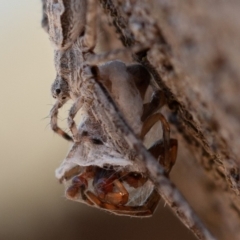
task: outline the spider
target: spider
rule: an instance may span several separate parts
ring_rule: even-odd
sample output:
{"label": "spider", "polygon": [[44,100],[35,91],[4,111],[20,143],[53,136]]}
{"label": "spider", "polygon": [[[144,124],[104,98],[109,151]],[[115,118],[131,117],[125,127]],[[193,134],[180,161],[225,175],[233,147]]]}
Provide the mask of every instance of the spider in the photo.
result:
{"label": "spider", "polygon": [[76,95],[71,91],[70,84],[78,80],[78,78],[75,73],[74,79],[72,79],[73,75],[70,74],[77,70],[75,66],[79,63],[76,58],[75,49],[73,46],[80,34],[83,34],[85,22],[86,0],[76,0],[67,1],[61,0],[57,1],[53,0],[42,0],[43,15],[42,24],[43,29],[49,34],[49,38],[55,50],[54,55],[55,64],[57,75],[51,89],[52,96],[57,99],[56,103],[51,111],[51,126],[52,130],[62,136],[67,140],[72,141],[72,137],[59,128],[57,124],[57,119],[58,109],[62,107],[69,99],[76,99]]}
{"label": "spider", "polygon": [[[160,92],[155,92],[150,102],[145,104],[143,102],[151,77],[147,70],[141,64],[132,64],[128,65],[118,60],[111,61],[101,65],[91,65],[90,59],[101,59],[101,57],[93,53],[96,39],[96,21],[97,9],[95,0],[74,0],[68,1],[46,0],[46,13],[48,17],[47,27],[50,38],[55,47],[55,64],[57,76],[52,86],[52,94],[57,100],[51,111],[51,125],[53,130],[68,140],[74,139],[74,143],[66,159],[57,171],[56,174],[60,181],[72,178],[72,185],[67,189],[66,194],[70,199],[80,199],[86,203],[107,210],[111,210],[116,214],[148,216],[152,214],[160,197],[153,187],[151,191],[143,194],[146,200],[130,205],[134,197],[128,194],[128,187],[136,188],[135,195],[140,195],[143,189],[148,188],[146,184],[152,182],[148,179],[146,169],[139,165],[136,155],[122,136],[114,119],[122,114],[133,131],[142,141],[145,136],[158,120],[162,123],[163,131],[163,140],[158,141],[147,150],[165,167],[167,175],[176,161],[177,145],[177,140],[170,138],[170,126],[162,114],[155,111],[165,103]],[[68,124],[72,134],[72,138],[57,125],[58,109],[70,99],[75,101],[69,112]],[[117,113],[113,114],[103,105],[108,100],[117,109]],[[78,129],[73,119],[79,110],[81,115],[81,120]],[[106,166],[114,170],[105,170]],[[97,183],[102,181],[101,188]]]}
{"label": "spider", "polygon": [[[66,197],[72,200],[81,202],[93,207],[96,207],[113,213],[119,215],[123,215],[139,217],[147,217],[152,215],[157,206],[161,196],[156,191],[152,182],[148,177],[147,172],[139,172],[132,171],[125,167],[119,167],[115,169],[113,165],[106,165],[106,160],[103,167],[91,165],[86,167],[79,167],[79,165],[69,169],[71,171],[65,171],[63,179],[71,179],[71,183],[66,190]],[[159,160],[159,163],[164,164],[162,157],[164,154],[164,146],[163,141],[159,141],[148,150],[155,158]],[[169,155],[171,163],[174,164],[176,158],[177,148],[177,141],[174,139],[170,139],[170,148]],[[172,165],[170,166],[165,166],[166,174],[170,172]]]}
{"label": "spider", "polygon": [[112,169],[102,168],[94,166],[90,166],[85,168],[83,172],[79,175],[74,177],[71,182],[72,185],[67,188],[66,193],[67,198],[73,199],[87,204],[93,206],[109,211],[118,215],[145,216],[151,215],[154,211],[160,199],[159,195],[154,188],[154,186],[150,180],[145,176],[137,172],[132,172],[116,171]]}
{"label": "spider", "polygon": [[[147,171],[138,164],[137,159],[131,159],[121,152],[121,156],[117,151],[114,151],[114,146],[109,146],[109,142],[105,142],[102,134],[96,134],[93,122],[94,118],[90,117],[88,122],[84,109],[79,126],[80,142],[74,143],[67,157],[56,171],[56,175],[60,182],[70,180],[71,182],[66,191],[66,197],[69,199],[82,202],[90,206],[96,207],[113,213],[119,215],[142,217],[151,216],[154,212],[160,199],[159,193],[155,190],[154,185],[148,177]],[[165,122],[163,126],[163,139],[154,143],[148,150],[158,161],[165,169],[167,176],[176,160],[177,148],[177,139],[170,139],[169,147],[166,154],[166,129],[169,123]],[[144,122],[145,126],[141,136],[142,138],[156,120],[153,118],[146,118],[149,119]],[[163,123],[166,120],[162,119]],[[124,152],[127,153],[127,148]]]}
{"label": "spider", "polygon": [[[86,8],[86,0],[70,1],[61,1],[45,0],[43,3],[43,9],[45,9],[43,20],[44,29],[48,31],[50,39],[55,48],[55,66],[57,73],[56,79],[52,85],[52,96],[58,100],[51,111],[51,126],[54,131],[68,140],[73,140],[70,136],[57,126],[57,121],[58,109],[62,107],[69,99],[78,99],[70,112],[69,119],[69,124],[70,128],[73,132],[73,138],[77,133],[76,128],[72,119],[76,113],[75,108],[80,108],[80,101],[84,102],[82,85],[85,77],[80,75],[84,68],[88,71],[90,66],[85,67],[88,59],[93,57],[98,58],[92,51],[95,45],[95,26],[93,16],[97,13],[92,13],[88,8],[86,19],[83,13]],[[132,126],[136,125],[140,125],[140,119],[136,119],[136,116],[141,116],[142,107],[141,100],[138,92],[133,90],[133,81],[139,85],[144,81],[143,88],[149,84],[149,77],[146,73],[146,70],[139,64],[134,64],[127,66],[123,63],[119,61],[112,61],[98,66],[99,80],[109,89],[114,76],[115,84],[111,92],[114,98],[117,102],[120,109]],[[131,102],[129,102],[128,95],[131,95],[132,106],[139,102],[137,110],[132,113],[128,110],[131,106]],[[85,23],[87,18],[90,19],[89,26],[84,27],[83,23]],[[142,90],[141,97],[145,94]],[[145,81],[140,79],[146,77]],[[82,21],[77,21],[74,19],[79,19]],[[119,73],[123,76],[118,77]],[[46,14],[48,18],[46,21]],[[69,25],[72,27],[67,27]]]}

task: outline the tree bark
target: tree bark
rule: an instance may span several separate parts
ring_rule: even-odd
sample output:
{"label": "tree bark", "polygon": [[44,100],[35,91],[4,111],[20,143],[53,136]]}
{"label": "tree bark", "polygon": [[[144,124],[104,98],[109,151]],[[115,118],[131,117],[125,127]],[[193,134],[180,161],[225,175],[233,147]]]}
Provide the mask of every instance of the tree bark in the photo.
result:
{"label": "tree bark", "polygon": [[[153,84],[164,92],[167,104],[163,111],[171,123],[173,137],[179,140],[179,154],[176,166],[173,170],[171,178],[204,223],[217,239],[239,239],[240,234],[239,165],[240,143],[239,139],[240,131],[240,109],[238,105],[240,98],[240,70],[239,65],[240,59],[240,27],[239,23],[240,2],[236,0],[230,1],[207,0],[203,1],[192,0],[184,1],[171,0],[127,1],[100,1],[111,17],[122,42],[127,47],[131,47],[135,42],[143,45],[152,44],[147,51],[140,52],[134,57],[150,71],[153,77]],[[151,136],[153,140],[156,136]]]}

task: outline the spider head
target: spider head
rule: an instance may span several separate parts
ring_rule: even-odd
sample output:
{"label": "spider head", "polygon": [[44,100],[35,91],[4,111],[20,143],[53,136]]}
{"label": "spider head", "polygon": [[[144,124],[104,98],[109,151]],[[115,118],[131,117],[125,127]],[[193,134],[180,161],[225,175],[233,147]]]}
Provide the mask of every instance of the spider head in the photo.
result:
{"label": "spider head", "polygon": [[55,80],[52,85],[51,90],[52,96],[57,99],[61,102],[63,103],[67,101],[70,97],[69,92],[70,90],[67,81],[65,80],[61,77],[57,76]]}

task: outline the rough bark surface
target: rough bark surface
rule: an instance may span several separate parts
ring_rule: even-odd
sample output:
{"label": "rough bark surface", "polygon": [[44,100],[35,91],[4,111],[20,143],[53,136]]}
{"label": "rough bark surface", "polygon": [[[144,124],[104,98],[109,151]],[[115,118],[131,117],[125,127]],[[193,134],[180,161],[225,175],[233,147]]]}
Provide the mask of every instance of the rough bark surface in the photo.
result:
{"label": "rough bark surface", "polygon": [[[240,152],[239,143],[240,126],[238,123],[240,119],[240,108],[238,104],[240,97],[240,70],[239,66],[240,32],[239,18],[240,2],[236,0],[230,1],[207,0],[203,1],[191,0],[186,1],[168,0],[137,1],[137,2],[148,9],[139,34],[131,35],[131,23],[136,20],[133,7],[136,1],[112,1],[122,16],[118,17],[112,8],[110,14],[114,20],[113,23],[118,30],[120,38],[125,46],[131,46],[135,40],[144,43],[157,33],[158,38],[156,44],[152,45],[146,56],[139,54],[137,60],[144,64],[152,74],[154,79],[154,84],[164,91],[167,101],[167,107],[163,109],[172,125],[172,135],[179,140],[179,153],[178,162],[172,174],[172,179],[210,231],[219,239],[239,239],[240,233],[240,207],[239,192],[240,188],[239,177],[239,157]],[[125,2],[129,2],[129,10],[126,6]],[[101,1],[106,3],[111,1]],[[152,22],[149,26],[148,21]]]}

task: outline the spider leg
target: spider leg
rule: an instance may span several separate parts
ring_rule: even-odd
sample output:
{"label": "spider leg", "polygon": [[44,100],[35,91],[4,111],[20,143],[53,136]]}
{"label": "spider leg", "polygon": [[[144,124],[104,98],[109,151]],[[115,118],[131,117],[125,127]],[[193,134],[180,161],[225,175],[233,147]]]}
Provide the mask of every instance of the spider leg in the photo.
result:
{"label": "spider leg", "polygon": [[123,208],[119,211],[115,211],[117,214],[122,215],[122,214],[127,215],[139,217],[144,217],[151,216],[154,212],[157,206],[160,199],[160,196],[156,190],[153,190],[153,192],[151,194],[142,206],[127,206],[126,207],[131,208],[130,211],[128,209],[124,210]]}
{"label": "spider leg", "polygon": [[160,121],[162,125],[163,135],[164,144],[165,144],[169,145],[170,135],[170,128],[169,124],[163,115],[164,114],[158,113],[156,113],[150,116],[144,121],[141,133],[141,138],[142,140],[149,131],[155,124],[158,121]]}
{"label": "spider leg", "polygon": [[74,200],[79,198],[79,192],[81,195],[81,199],[87,204],[91,206],[95,204],[86,196],[84,192],[85,188],[81,186],[78,185],[80,184],[74,184],[70,186],[66,191],[66,197],[69,199]]}
{"label": "spider leg", "polygon": [[158,121],[160,121],[162,125],[163,135],[164,153],[164,158],[167,163],[169,161],[169,157],[170,139],[170,128],[169,124],[165,118],[161,113],[155,113],[147,118],[143,124],[141,134],[140,136],[142,140],[149,131],[155,124]]}
{"label": "spider leg", "polygon": [[159,162],[164,168],[168,175],[176,161],[178,145],[178,141],[175,139],[170,139],[170,146],[168,152],[169,152],[168,154],[169,158],[167,162],[164,157],[165,155],[164,150],[165,152],[163,141],[161,140],[156,141],[148,150]]}
{"label": "spider leg", "polygon": [[122,215],[137,216],[135,217],[142,216],[151,216],[156,208],[160,198],[159,194],[154,190],[144,204],[145,205],[139,206],[132,206],[116,205],[103,202],[102,200],[98,198],[95,194],[90,191],[85,192],[86,195],[88,199],[96,205],[96,206],[108,211],[110,211],[118,215]]}
{"label": "spider leg", "polygon": [[151,100],[149,103],[145,103],[143,106],[143,113],[141,119],[143,122],[151,115],[158,110],[163,106],[165,105],[165,95],[163,91],[159,90],[155,91],[154,91],[152,95]]}
{"label": "spider leg", "polygon": [[82,167],[78,165],[77,165],[73,166],[73,167],[69,169],[64,171],[64,173],[60,179],[59,177],[59,182],[62,183],[64,183],[62,182],[70,179],[80,173],[82,169]]}
{"label": "spider leg", "polygon": [[[88,167],[87,167],[83,173],[77,176],[73,177],[72,181],[72,185],[67,188],[66,193],[66,197],[72,200],[76,200],[80,199],[82,200],[89,205],[94,205],[94,203],[89,199],[87,197],[85,193],[85,192],[88,187],[88,179],[89,179],[93,178],[95,173],[94,171],[94,167],[90,167],[92,166]],[[81,196],[79,199],[79,195]]]}
{"label": "spider leg", "polygon": [[73,141],[72,137],[70,136],[60,128],[59,128],[57,123],[58,109],[62,107],[64,103],[63,103],[59,101],[57,101],[53,107],[50,112],[51,121],[50,122],[51,127],[53,131],[61,136],[65,139],[69,141]]}
{"label": "spider leg", "polygon": [[83,100],[81,96],[74,102],[74,103],[71,108],[69,112],[68,121],[68,125],[73,135],[74,142],[78,142],[80,141],[80,137],[78,131],[75,121],[73,120],[75,116],[79,110],[83,105]]}

